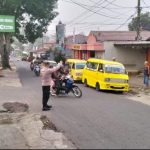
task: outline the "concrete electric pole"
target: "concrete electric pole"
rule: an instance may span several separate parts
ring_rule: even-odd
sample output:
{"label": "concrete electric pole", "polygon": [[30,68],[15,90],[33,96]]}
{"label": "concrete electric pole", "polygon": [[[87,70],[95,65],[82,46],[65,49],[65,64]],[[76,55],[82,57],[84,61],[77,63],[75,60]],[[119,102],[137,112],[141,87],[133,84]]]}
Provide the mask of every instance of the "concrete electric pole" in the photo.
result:
{"label": "concrete electric pole", "polygon": [[137,13],[137,33],[136,40],[139,41],[142,39],[141,34],[140,36],[141,24],[141,0],[138,0]]}

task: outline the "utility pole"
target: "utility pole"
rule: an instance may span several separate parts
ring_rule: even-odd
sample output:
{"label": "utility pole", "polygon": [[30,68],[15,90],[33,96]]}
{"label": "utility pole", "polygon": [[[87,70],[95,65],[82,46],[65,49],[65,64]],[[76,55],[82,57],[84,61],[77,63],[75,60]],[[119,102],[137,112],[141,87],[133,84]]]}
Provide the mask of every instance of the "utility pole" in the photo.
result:
{"label": "utility pole", "polygon": [[141,0],[138,0],[137,13],[137,33],[136,40],[139,41],[142,39],[141,34],[140,36],[141,24]]}
{"label": "utility pole", "polygon": [[74,45],[76,41],[75,38],[76,40],[75,35],[75,28],[74,26],[73,33],[73,43]]}

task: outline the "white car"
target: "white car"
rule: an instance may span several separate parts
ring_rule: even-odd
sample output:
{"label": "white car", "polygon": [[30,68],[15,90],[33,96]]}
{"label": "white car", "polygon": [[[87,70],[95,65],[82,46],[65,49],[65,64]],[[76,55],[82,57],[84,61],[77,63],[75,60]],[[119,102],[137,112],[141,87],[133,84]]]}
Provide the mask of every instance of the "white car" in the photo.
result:
{"label": "white car", "polygon": [[45,61],[49,63],[49,66],[53,66],[53,67],[57,66],[57,63],[55,61],[49,60],[47,60]]}

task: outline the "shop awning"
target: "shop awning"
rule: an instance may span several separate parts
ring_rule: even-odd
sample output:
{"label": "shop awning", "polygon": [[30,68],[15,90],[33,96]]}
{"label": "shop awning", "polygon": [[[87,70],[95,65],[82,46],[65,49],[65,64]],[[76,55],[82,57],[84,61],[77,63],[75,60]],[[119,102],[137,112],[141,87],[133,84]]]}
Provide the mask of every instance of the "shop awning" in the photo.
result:
{"label": "shop awning", "polygon": [[121,42],[116,42],[115,41],[114,46],[118,47],[129,48],[150,48],[150,41],[119,41]]}
{"label": "shop awning", "polygon": [[94,44],[74,44],[66,45],[66,49],[67,48],[74,50],[78,50],[81,51],[79,50],[93,51],[104,51],[104,45],[100,43],[96,44],[98,43]]}

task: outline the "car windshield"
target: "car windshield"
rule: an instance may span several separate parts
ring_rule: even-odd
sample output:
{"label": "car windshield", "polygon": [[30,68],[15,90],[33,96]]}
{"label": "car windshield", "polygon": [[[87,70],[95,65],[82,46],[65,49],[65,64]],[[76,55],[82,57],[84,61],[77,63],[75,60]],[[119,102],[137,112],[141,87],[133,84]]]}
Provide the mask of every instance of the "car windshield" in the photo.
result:
{"label": "car windshield", "polygon": [[84,69],[85,65],[85,63],[76,63],[76,69]]}
{"label": "car windshield", "polygon": [[122,74],[126,74],[126,70],[125,70],[124,66],[118,65],[107,64],[106,66],[105,64],[105,72],[108,73]]}
{"label": "car windshield", "polygon": [[53,66],[53,67],[57,66],[57,63],[53,62],[52,62],[49,64]]}

